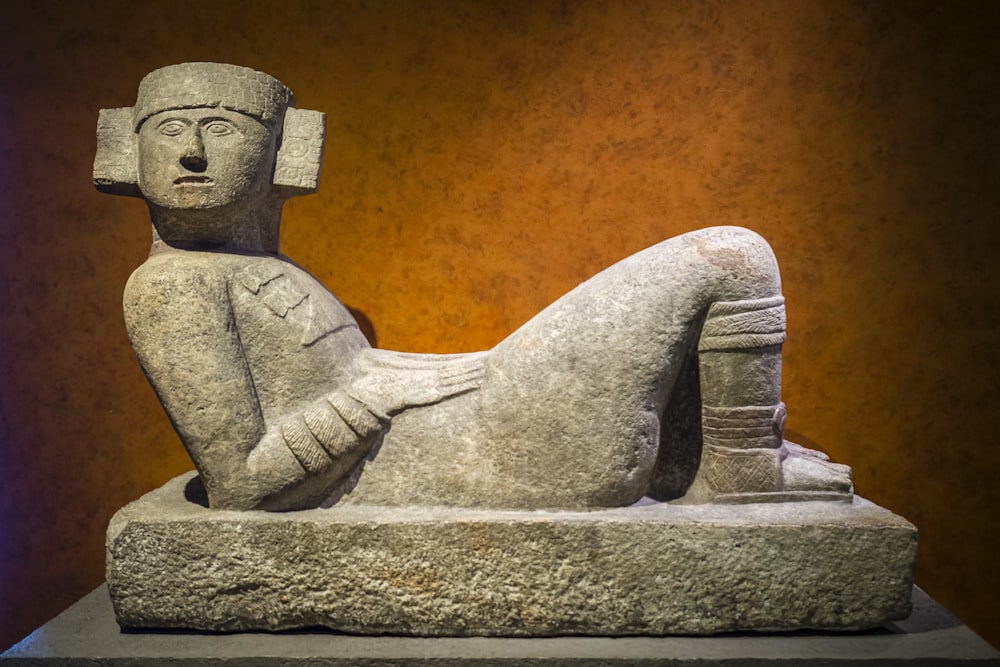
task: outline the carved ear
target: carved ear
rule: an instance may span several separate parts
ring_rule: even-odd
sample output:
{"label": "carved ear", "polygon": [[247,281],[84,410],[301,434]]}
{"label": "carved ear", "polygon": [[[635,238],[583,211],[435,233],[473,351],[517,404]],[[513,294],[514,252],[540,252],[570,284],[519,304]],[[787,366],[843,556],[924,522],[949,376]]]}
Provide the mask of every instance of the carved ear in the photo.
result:
{"label": "carved ear", "polygon": [[137,142],[133,127],[133,108],[100,109],[97,127],[97,147],[93,170],[93,181],[99,191],[110,194],[142,197],[138,187],[137,166]]}
{"label": "carved ear", "polygon": [[323,142],[325,130],[325,114],[321,112],[291,108],[286,109],[280,148],[277,152],[273,183],[284,191],[287,196],[293,196],[314,193],[318,188],[323,149]]}

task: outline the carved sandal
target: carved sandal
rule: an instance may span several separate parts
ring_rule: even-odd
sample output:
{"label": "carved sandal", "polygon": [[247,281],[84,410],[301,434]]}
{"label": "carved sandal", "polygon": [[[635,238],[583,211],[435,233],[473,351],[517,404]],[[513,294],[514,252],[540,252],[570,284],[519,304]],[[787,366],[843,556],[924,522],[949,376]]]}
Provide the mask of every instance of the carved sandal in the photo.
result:
{"label": "carved sandal", "polygon": [[853,497],[850,467],[830,462],[825,454],[783,440],[783,431],[786,414],[784,404],[773,406],[721,407],[703,406],[703,452],[700,472],[701,484],[697,492],[700,502],[731,503],[749,503],[818,500],[834,500],[850,502]]}

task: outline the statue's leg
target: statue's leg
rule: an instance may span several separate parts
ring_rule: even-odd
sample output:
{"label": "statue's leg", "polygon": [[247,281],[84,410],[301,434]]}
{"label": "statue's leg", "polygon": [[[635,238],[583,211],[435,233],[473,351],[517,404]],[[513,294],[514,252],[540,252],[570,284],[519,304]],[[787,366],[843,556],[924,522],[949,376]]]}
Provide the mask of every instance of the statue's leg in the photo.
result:
{"label": "statue's leg", "polygon": [[785,408],[781,400],[781,347],[785,334],[784,304],[781,295],[735,301],[716,301],[709,307],[698,344],[703,442],[701,464],[698,476],[687,496],[691,502],[733,502],[737,503],[813,499],[851,499],[850,468],[828,462],[823,455],[783,441]]}
{"label": "statue's leg", "polygon": [[[538,315],[490,352],[479,398],[480,420],[487,430],[476,450],[491,462],[504,494],[562,506],[607,506],[632,503],[645,494],[664,500],[676,498],[691,486],[701,456],[701,405],[698,376],[698,343],[712,304],[738,302],[779,306],[769,317],[780,315],[780,276],[772,250],[760,236],[746,229],[724,227],[696,231],[663,242],[626,259],[577,287]],[[746,363],[723,362],[707,386],[707,405],[755,406],[780,404],[780,343],[785,331],[781,317],[775,339],[745,336]],[[718,347],[729,349],[725,330],[719,330]],[[723,321],[731,328],[753,314]],[[760,355],[746,345],[766,348]],[[766,446],[777,451],[781,439]],[[719,403],[717,396],[727,396],[730,403]]]}
{"label": "statue's leg", "polygon": [[[780,279],[772,251],[760,236],[744,229],[727,227],[696,231],[660,243],[623,260],[563,296],[491,350],[485,360],[485,373],[480,389],[436,404],[413,408],[395,417],[380,454],[368,467],[350,501],[386,504],[425,504],[533,508],[584,508],[629,505],[647,494],[666,501],[684,493],[699,467],[701,384],[709,407],[772,406],[769,419],[780,402],[780,348],[769,342],[731,354],[727,348],[701,351],[707,382],[699,382],[699,341],[710,310],[715,302],[765,302],[780,298]],[[773,463],[775,453],[787,457],[779,439],[771,439],[765,447],[748,447],[749,440],[732,449],[768,450],[762,460]],[[704,487],[704,471],[716,462],[702,468],[696,488]],[[706,500],[719,499],[720,493],[708,490]]]}

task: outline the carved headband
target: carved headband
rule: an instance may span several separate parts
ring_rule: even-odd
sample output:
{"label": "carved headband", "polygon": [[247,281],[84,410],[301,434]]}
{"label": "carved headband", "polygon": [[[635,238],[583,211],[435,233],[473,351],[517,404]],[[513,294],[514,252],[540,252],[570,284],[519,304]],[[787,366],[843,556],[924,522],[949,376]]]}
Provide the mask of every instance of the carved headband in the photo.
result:
{"label": "carved headband", "polygon": [[273,129],[280,121],[282,129],[272,183],[289,196],[313,193],[318,187],[323,145],[325,113],[293,108],[294,99],[291,91],[275,78],[248,68],[219,63],[184,63],[155,70],[141,80],[135,106],[100,110],[97,129],[97,150],[94,163],[93,180],[98,190],[106,193],[140,197],[137,166],[138,150],[137,134],[143,122],[153,114],[172,109],[220,107],[252,116]]}

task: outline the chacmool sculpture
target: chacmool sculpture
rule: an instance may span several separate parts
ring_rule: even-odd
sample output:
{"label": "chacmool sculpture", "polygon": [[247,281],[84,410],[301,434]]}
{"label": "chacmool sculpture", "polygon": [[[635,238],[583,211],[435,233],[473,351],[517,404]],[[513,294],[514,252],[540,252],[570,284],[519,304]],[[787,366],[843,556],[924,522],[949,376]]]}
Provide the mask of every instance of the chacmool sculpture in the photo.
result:
{"label": "chacmool sculpture", "polygon": [[213,508],[291,510],[333,503],[572,509],[625,506],[644,497],[725,503],[852,498],[850,470],[782,439],[785,413],[780,394],[781,346],[785,336],[785,314],[776,260],[763,238],[742,228],[713,228],[670,239],[620,262],[574,289],[487,352],[449,355],[408,354],[371,348],[346,308],[308,273],[279,253],[279,222],[284,200],[316,190],[323,138],[323,114],[294,108],[290,90],[270,76],[230,64],[190,63],[158,69],[142,80],[135,107],[102,111],[95,181],[105,192],[140,196],[148,202],[154,233],[151,256],[130,278],[123,298],[128,332],[139,360],[197,468]]}
{"label": "chacmool sculpture", "polygon": [[743,228],[723,227],[684,234],[629,257],[572,290],[487,352],[446,355],[409,354],[372,348],[347,309],[307,272],[279,253],[279,219],[285,199],[317,189],[324,115],[294,108],[290,91],[271,76],[232,65],[189,63],[156,70],[142,81],[135,106],[101,111],[94,181],[102,191],[145,198],[153,224],[153,248],[125,287],[125,320],[135,352],[200,474],[181,476],[117,512],[107,533],[107,582],[117,621],[124,628],[187,628],[221,631],[325,627],[368,634],[545,636],[563,634],[627,635],[811,628],[860,629],[904,617],[909,611],[916,541],[913,525],[853,495],[849,468],[784,440],[780,374],[785,315],[776,260],[763,238]]}

